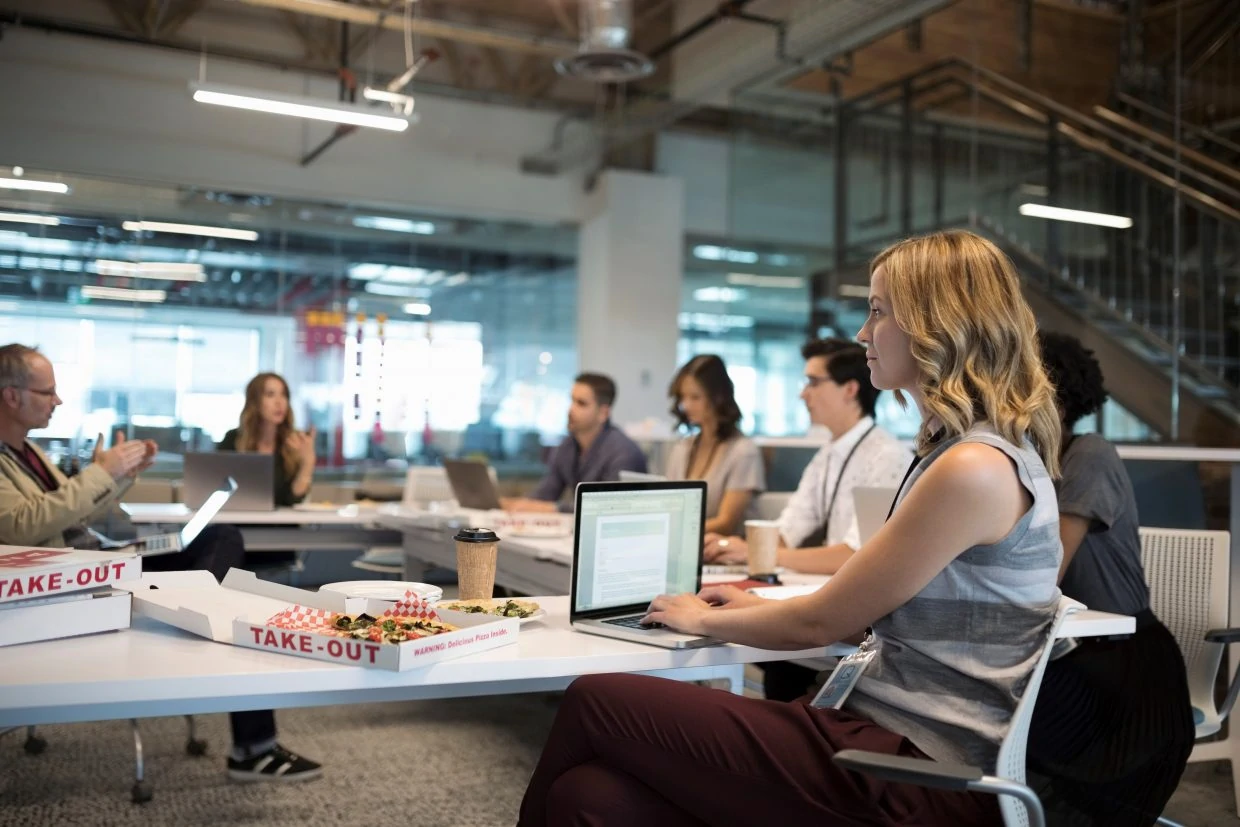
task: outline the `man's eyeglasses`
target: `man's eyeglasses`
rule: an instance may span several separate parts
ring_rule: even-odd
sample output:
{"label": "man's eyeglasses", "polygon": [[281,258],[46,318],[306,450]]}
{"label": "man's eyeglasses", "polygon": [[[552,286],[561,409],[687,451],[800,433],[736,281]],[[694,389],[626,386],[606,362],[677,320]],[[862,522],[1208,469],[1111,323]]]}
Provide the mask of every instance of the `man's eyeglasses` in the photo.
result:
{"label": "man's eyeglasses", "polygon": [[810,389],[814,389],[825,383],[832,382],[831,376],[820,376],[806,375],[804,378],[804,387]]}

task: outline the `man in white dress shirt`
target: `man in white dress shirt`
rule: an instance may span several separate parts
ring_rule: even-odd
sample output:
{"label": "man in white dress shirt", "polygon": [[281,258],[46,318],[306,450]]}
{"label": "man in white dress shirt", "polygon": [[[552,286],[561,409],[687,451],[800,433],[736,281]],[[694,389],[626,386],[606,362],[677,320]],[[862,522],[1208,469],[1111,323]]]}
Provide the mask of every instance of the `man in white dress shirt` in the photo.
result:
{"label": "man in white dress shirt", "polygon": [[[797,490],[779,517],[781,541],[778,557],[778,565],[801,572],[834,574],[862,545],[852,492],[855,487],[899,487],[913,456],[893,435],[876,425],[873,418],[879,391],[872,386],[863,346],[846,340],[834,338],[809,341],[802,349],[805,364],[805,385],[801,394],[813,424],[827,427],[833,439],[817,452],[803,474]],[[816,671],[786,660],[761,664],[766,699],[792,702],[805,695],[814,684]],[[744,538],[708,534],[705,539],[705,559],[712,564],[745,562],[748,550]]]}
{"label": "man in white dress shirt", "polygon": [[[863,346],[837,338],[812,340],[801,349],[805,361],[805,385],[801,395],[813,423],[828,428],[833,439],[816,454],[804,472],[797,489],[779,517],[781,544],[778,554],[778,565],[801,572],[832,574],[862,545],[853,495],[854,487],[898,487],[912,459],[912,453],[887,431],[877,426],[873,419],[878,392],[871,383]],[[745,539],[708,534],[705,539],[705,559],[711,563],[743,563],[748,555]]]}

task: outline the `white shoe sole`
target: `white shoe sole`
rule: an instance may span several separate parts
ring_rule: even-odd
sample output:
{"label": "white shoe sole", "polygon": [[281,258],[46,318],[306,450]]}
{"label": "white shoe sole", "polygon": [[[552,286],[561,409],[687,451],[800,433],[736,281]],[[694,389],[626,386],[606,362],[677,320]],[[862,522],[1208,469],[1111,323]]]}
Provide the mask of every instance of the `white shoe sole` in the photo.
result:
{"label": "white shoe sole", "polygon": [[231,780],[242,783],[293,783],[314,780],[322,775],[322,767],[316,769],[297,773],[288,773],[281,775],[252,773],[247,771],[228,769],[228,776]]}

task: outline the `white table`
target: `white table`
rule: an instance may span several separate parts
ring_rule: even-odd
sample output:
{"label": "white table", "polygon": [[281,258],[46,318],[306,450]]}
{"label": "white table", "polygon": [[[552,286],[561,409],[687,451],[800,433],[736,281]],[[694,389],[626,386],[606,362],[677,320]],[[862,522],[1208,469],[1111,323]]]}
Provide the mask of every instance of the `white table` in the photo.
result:
{"label": "white table", "polygon": [[[642,673],[684,680],[727,679],[739,693],[744,664],[788,658],[804,658],[846,654],[854,648],[846,645],[796,652],[775,652],[733,645],[676,651],[574,632],[568,626],[568,600],[564,597],[536,598],[549,614],[544,620],[523,625],[516,644],[406,672],[365,669],[216,643],[142,617],[128,630],[3,648],[4,669],[0,671],[0,727],[289,707],[519,693],[562,689],[577,676],[594,673]],[[1061,634],[1078,637],[1132,632],[1135,622],[1129,617],[1086,611],[1067,620]]]}
{"label": "white table", "polygon": [[[247,551],[296,550],[364,550],[380,545],[400,546],[401,538],[399,532],[376,525],[378,508],[371,506],[347,505],[329,509],[309,508],[279,508],[273,511],[221,511],[212,522],[237,526],[242,531]],[[122,503],[121,507],[135,525],[182,526],[188,521],[193,512],[183,504],[158,503],[154,504]]]}
{"label": "white table", "polygon": [[[526,594],[569,594],[573,543],[572,536],[546,539],[516,537],[500,532],[501,540],[497,560],[496,585]],[[402,506],[385,505],[379,508],[376,520],[379,525],[401,533],[406,557],[452,570],[456,569],[455,547],[452,537],[459,528],[469,525],[488,525],[487,513],[466,510],[450,513],[430,513]]]}

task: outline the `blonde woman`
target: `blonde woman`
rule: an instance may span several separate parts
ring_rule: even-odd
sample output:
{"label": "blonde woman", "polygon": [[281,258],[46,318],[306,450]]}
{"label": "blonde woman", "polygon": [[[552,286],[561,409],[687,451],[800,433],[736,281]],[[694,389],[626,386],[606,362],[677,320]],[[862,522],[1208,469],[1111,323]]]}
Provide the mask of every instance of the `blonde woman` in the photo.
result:
{"label": "blonde woman", "polygon": [[875,387],[901,391],[922,413],[917,453],[888,522],[814,595],[770,602],[730,587],[708,587],[698,595],[660,596],[651,605],[648,620],[685,632],[771,649],[796,650],[861,639],[871,627],[874,657],[838,708],[755,700],[681,683],[640,676],[590,676],[570,686],[522,805],[519,824],[683,824],[992,825],[1001,822],[995,800],[978,794],[892,784],[852,774],[832,762],[836,751],[853,748],[994,768],[999,744],[1049,631],[1059,596],[1056,581],[1061,555],[1053,475],[1057,472],[1060,434],[1054,395],[1040,361],[1035,324],[1010,261],[988,241],[967,232],[946,232],[903,241],[879,254],[871,265],[870,314],[860,334]]}
{"label": "blonde woman", "polygon": [[304,500],[312,484],[315,465],[315,428],[303,433],[295,429],[288,385],[282,377],[274,373],[261,373],[250,381],[246,387],[245,400],[238,428],[229,431],[217,446],[218,450],[268,454],[276,457],[274,502],[277,506],[290,507]]}

